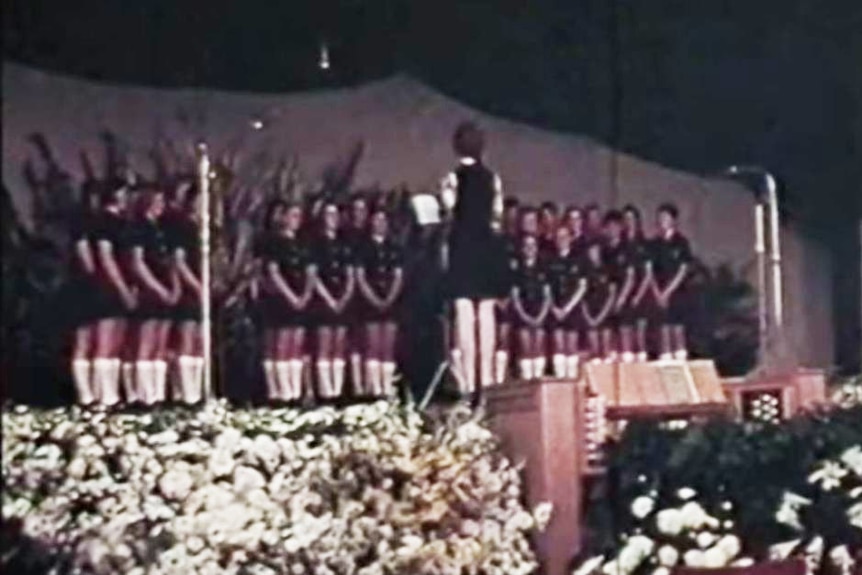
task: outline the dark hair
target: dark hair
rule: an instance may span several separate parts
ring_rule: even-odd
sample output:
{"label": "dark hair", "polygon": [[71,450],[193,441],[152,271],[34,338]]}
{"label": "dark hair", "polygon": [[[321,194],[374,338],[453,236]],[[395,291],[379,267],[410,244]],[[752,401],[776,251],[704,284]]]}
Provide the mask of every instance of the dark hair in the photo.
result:
{"label": "dark hair", "polygon": [[626,204],[622,209],[623,214],[629,213],[634,214],[635,218],[639,223],[641,220],[641,213],[639,209],[635,205],[631,204]]}
{"label": "dark hair", "polygon": [[117,198],[120,193],[128,191],[128,187],[125,181],[120,179],[113,179],[104,183],[98,193],[99,197],[99,205],[103,208],[114,204],[117,202]]}
{"label": "dark hair", "polygon": [[677,219],[679,215],[679,211],[675,204],[668,202],[661,204],[658,208],[657,213],[665,213],[669,215],[674,219]]}
{"label": "dark hair", "polygon": [[504,199],[504,210],[512,209],[515,208],[519,208],[520,202],[517,197],[509,196]]}
{"label": "dark hair", "polygon": [[546,201],[541,204],[540,211],[549,211],[555,214],[558,213],[559,209],[558,205],[555,203],[550,201]]}
{"label": "dark hair", "polygon": [[620,223],[623,221],[623,217],[622,213],[618,210],[610,210],[605,214],[604,219],[604,224],[615,223]]}
{"label": "dark hair", "polygon": [[271,231],[273,226],[273,217],[276,212],[280,210],[286,210],[288,207],[288,203],[281,199],[273,199],[267,206],[264,216],[263,227],[265,231]]}
{"label": "dark hair", "polygon": [[485,141],[485,137],[483,132],[477,124],[471,121],[463,121],[456,128],[453,137],[453,147],[456,153],[462,157],[467,157],[479,160],[484,152]]}
{"label": "dark hair", "polygon": [[600,212],[600,208],[598,204],[596,203],[589,203],[584,207],[583,212],[584,213],[598,211]]}

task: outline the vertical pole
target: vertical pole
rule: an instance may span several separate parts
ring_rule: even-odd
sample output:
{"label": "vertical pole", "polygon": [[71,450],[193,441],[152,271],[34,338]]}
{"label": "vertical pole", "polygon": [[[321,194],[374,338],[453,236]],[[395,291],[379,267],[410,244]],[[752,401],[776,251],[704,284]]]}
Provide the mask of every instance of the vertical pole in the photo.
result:
{"label": "vertical pole", "polygon": [[776,332],[780,332],[783,327],[783,289],[781,263],[780,227],[776,179],[767,171],[765,174],[769,212],[771,243],[770,249],[771,255],[773,302],[773,325]]}
{"label": "vertical pole", "polygon": [[198,156],[198,182],[201,199],[200,237],[201,249],[202,314],[201,329],[202,352],[204,360],[203,379],[203,393],[205,401],[210,401],[213,395],[212,374],[212,354],[211,325],[212,321],[211,308],[211,255],[210,188],[210,161],[206,144],[200,141],[197,148]]}
{"label": "vertical pole", "polygon": [[757,273],[758,305],[759,349],[758,353],[761,366],[765,363],[767,348],[769,324],[768,320],[767,271],[765,233],[765,209],[763,204],[758,202],[755,207],[755,244],[754,248],[756,256]]}

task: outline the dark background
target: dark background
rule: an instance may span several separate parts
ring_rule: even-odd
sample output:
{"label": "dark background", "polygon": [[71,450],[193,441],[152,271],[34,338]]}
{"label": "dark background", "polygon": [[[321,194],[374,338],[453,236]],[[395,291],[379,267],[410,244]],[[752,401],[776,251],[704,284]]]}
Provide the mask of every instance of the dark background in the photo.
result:
{"label": "dark background", "polygon": [[[837,361],[845,370],[859,370],[860,329],[859,226],[862,203],[862,4],[859,0],[526,0],[472,2],[448,0],[208,0],[87,1],[3,0],[4,59],[100,81],[172,87],[191,86],[237,90],[282,92],[355,84],[403,70],[447,94],[486,111],[544,127],[589,135],[620,149],[679,168],[707,174],[735,162],[765,165],[780,177],[787,214],[830,248],[836,262],[834,276]],[[317,66],[320,42],[328,44],[333,67],[324,73]]]}

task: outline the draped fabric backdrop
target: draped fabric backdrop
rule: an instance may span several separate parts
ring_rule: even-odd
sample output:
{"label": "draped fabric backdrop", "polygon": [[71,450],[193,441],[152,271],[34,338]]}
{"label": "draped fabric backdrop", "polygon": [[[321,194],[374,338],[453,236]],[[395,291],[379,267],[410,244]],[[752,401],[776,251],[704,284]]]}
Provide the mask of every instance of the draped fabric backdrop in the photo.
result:
{"label": "draped fabric backdrop", "polygon": [[[61,163],[80,178],[78,155],[83,148],[99,158],[98,133],[109,128],[131,146],[132,165],[143,171],[150,169],[146,153],[156,134],[180,137],[194,135],[178,119],[180,113],[197,121],[201,135],[217,149],[245,132],[246,146],[250,153],[262,148],[297,155],[303,174],[314,180],[325,166],[361,139],[367,148],[357,171],[355,185],[392,187],[405,183],[413,190],[432,189],[453,163],[450,140],[453,127],[464,118],[476,119],[488,130],[489,163],[502,174],[505,191],[531,202],[547,200],[576,204],[596,202],[605,207],[631,202],[642,208],[648,228],[653,228],[653,212],[661,202],[672,201],[680,207],[682,226],[697,253],[710,265],[729,262],[736,269],[747,269],[752,280],[753,198],[747,190],[729,181],[690,174],[615,151],[590,139],[541,129],[489,116],[448,98],[407,76],[398,76],[350,89],[274,96],[189,90],[165,90],[95,84],[3,63],[3,179],[25,218],[30,208],[21,168],[33,148],[26,143],[26,135],[37,130],[47,135]],[[799,235],[792,227],[784,230],[786,312],[790,339],[804,365],[827,368],[833,360],[831,264],[826,248]],[[257,132],[250,127],[253,119],[262,118],[265,128]]]}

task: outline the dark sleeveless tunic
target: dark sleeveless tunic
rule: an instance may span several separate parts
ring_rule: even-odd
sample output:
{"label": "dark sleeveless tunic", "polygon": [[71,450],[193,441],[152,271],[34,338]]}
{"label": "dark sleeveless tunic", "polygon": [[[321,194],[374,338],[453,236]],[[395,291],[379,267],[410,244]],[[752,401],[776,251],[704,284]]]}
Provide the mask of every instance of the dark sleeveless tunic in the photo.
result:
{"label": "dark sleeveless tunic", "polygon": [[450,298],[484,299],[504,297],[508,291],[507,264],[503,237],[492,230],[493,208],[495,196],[494,182],[495,174],[480,162],[470,165],[461,165],[455,171],[457,182],[457,196],[449,238],[449,260],[448,287]]}

